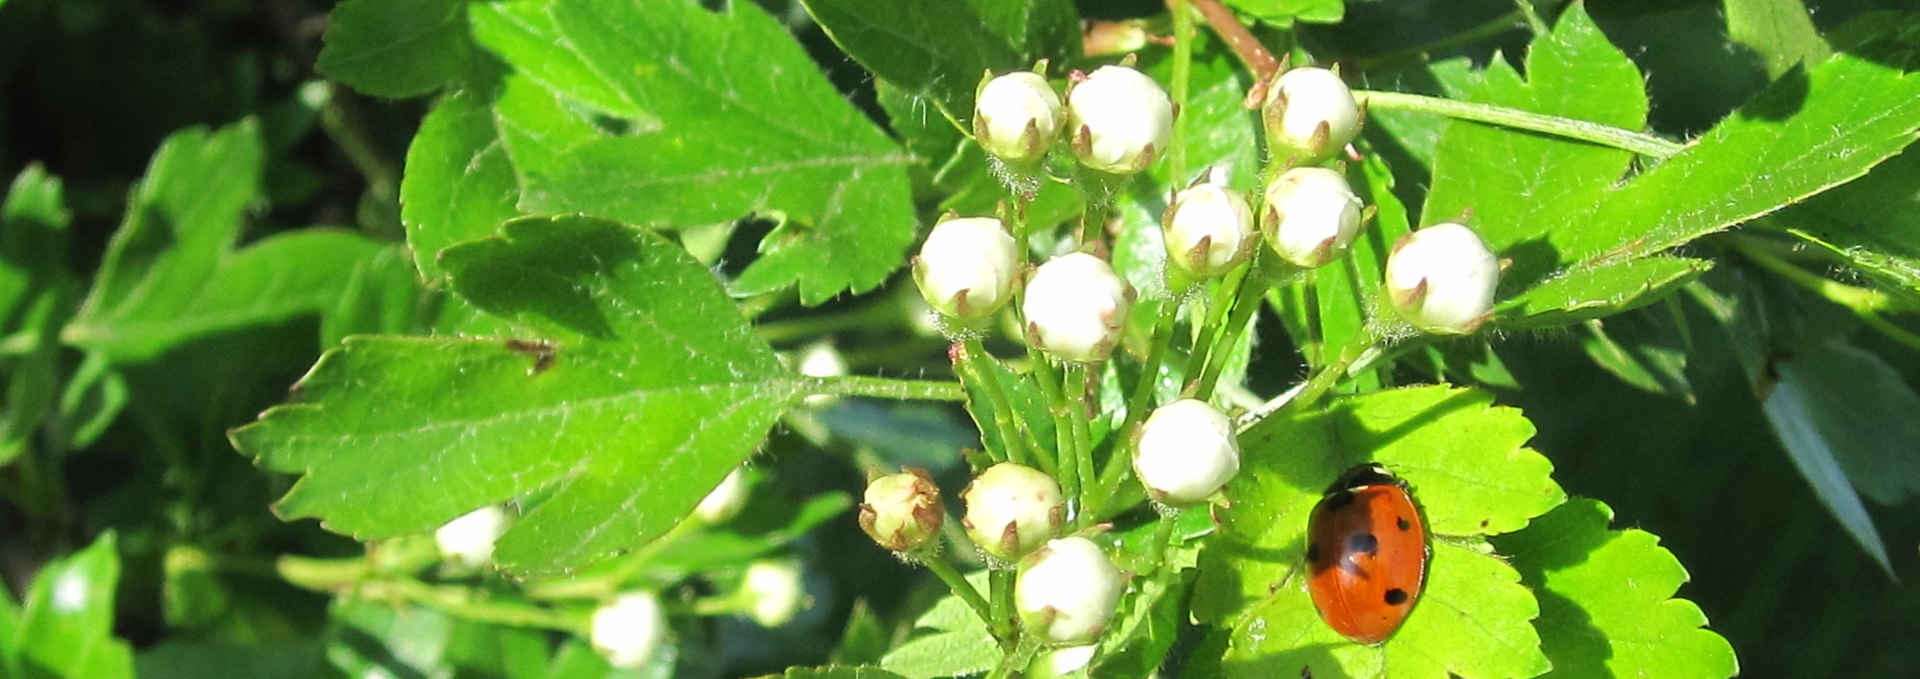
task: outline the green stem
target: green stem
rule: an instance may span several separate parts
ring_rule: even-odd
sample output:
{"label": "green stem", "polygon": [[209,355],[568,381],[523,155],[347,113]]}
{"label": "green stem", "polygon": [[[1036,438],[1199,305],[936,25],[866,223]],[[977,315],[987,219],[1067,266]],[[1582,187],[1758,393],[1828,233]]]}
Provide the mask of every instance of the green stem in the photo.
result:
{"label": "green stem", "polygon": [[1532,0],[1514,0],[1519,12],[1523,15],[1530,30],[1536,37],[1550,33],[1550,28],[1539,12]]}
{"label": "green stem", "polygon": [[1037,349],[1029,346],[1030,360],[1033,366],[1033,377],[1040,385],[1048,400],[1050,414],[1053,418],[1056,436],[1054,455],[1056,478],[1062,485],[1063,494],[1070,498],[1078,497],[1080,487],[1076,462],[1074,457],[1073,428],[1061,387],[1062,379],[1054,370],[1048,358]]}
{"label": "green stem", "polygon": [[359,111],[351,105],[337,85],[333,85],[320,109],[319,122],[322,129],[335,143],[367,182],[370,193],[384,203],[398,205],[398,173],[377,149],[370,134],[362,123]]}
{"label": "green stem", "polygon": [[988,676],[988,679],[1007,679],[1018,675],[1032,660],[1034,656],[1040,649],[1039,644],[1030,637],[1022,637],[1015,649],[1004,656],[1002,660]]}
{"label": "green stem", "polygon": [[466,586],[434,586],[410,579],[370,581],[361,586],[357,592],[362,596],[376,598],[391,596],[437,609],[461,618],[478,621],[520,627],[532,627],[578,634],[587,631],[583,621],[528,604],[506,601],[496,601],[477,598],[474,589]]}
{"label": "green stem", "polygon": [[[1074,363],[1066,366],[1063,372],[1063,391],[1065,395],[1074,446],[1074,461],[1082,492],[1076,499],[1077,509],[1075,516],[1075,526],[1086,527],[1093,515],[1089,508],[1089,502],[1093,497],[1091,492],[1098,487],[1093,468],[1091,435],[1087,404],[1091,399],[1087,364]],[[1121,452],[1116,448],[1113,454],[1117,455]]]}
{"label": "green stem", "polygon": [[1544,115],[1508,107],[1474,103],[1407,93],[1362,90],[1354,93],[1371,110],[1393,110],[1429,113],[1453,118],[1530,131],[1578,140],[1658,158],[1665,158],[1681,153],[1687,146],[1657,136],[1575,119]]}
{"label": "green stem", "polygon": [[947,381],[900,379],[869,376],[825,377],[803,378],[803,383],[808,394],[819,394],[881,398],[899,400],[965,401],[965,390],[959,382]]}
{"label": "green stem", "polygon": [[[1188,0],[1167,0],[1167,5],[1174,22],[1172,76],[1172,97],[1177,111],[1186,111],[1188,107],[1194,31],[1193,15],[1188,6]],[[1187,181],[1185,145],[1187,116],[1179,114],[1174,121],[1169,152],[1169,166],[1174,183],[1179,184]]]}
{"label": "green stem", "polygon": [[1173,295],[1163,302],[1163,311],[1154,328],[1147,360],[1139,381],[1129,399],[1125,418],[1120,427],[1114,430],[1112,452],[1100,470],[1094,490],[1087,496],[1098,504],[1091,505],[1089,513],[1097,517],[1104,515],[1113,495],[1124,480],[1124,474],[1130,466],[1132,432],[1145,417],[1151,397],[1158,382],[1159,373],[1170,348],[1180,305],[1181,296]]}
{"label": "green stem", "polygon": [[1014,588],[1016,577],[1016,570],[990,570],[989,575],[989,585],[993,619],[989,627],[993,632],[994,637],[1005,647],[1017,641],[1017,632],[1020,628],[1015,622],[1017,615],[1014,598]]}
{"label": "green stem", "polygon": [[1002,389],[996,373],[988,363],[993,360],[977,337],[969,337],[964,342],[963,350],[965,354],[956,367],[963,371],[962,378],[974,382],[985,396],[990,417],[1005,450],[1006,460],[1025,465],[1033,465],[1026,454],[1025,438],[1020,435],[1008,398]]}
{"label": "green stem", "polygon": [[1728,239],[1735,250],[1749,261],[1780,276],[1789,282],[1815,293],[1830,302],[1853,311],[1865,324],[1893,340],[1920,351],[1920,336],[1887,321],[1882,314],[1916,311],[1915,305],[1878,290],[1849,285],[1818,275],[1787,261],[1773,250],[1778,246],[1762,239],[1736,234]]}
{"label": "green stem", "polygon": [[1250,272],[1242,279],[1242,283],[1234,298],[1233,312],[1221,332],[1222,336],[1209,352],[1209,357],[1198,382],[1194,397],[1204,401],[1210,399],[1225,364],[1225,360],[1248,327],[1253,316],[1264,302],[1264,293],[1269,284],[1270,277],[1266,271],[1272,267],[1257,260],[1249,266]]}
{"label": "green stem", "polygon": [[1216,289],[1214,295],[1208,300],[1205,319],[1197,329],[1183,374],[1190,381],[1200,374],[1206,364],[1225,317],[1233,302],[1233,295],[1237,293],[1246,277],[1250,275],[1254,264],[1250,263],[1238,269]]}
{"label": "green stem", "polygon": [[989,628],[998,635],[1000,629],[992,608],[987,601],[971,583],[950,564],[937,555],[925,555],[921,562],[925,566],[946,584],[953,593],[969,605]]}
{"label": "green stem", "polygon": [[1375,345],[1376,339],[1369,333],[1363,331],[1334,357],[1311,376],[1300,392],[1288,402],[1287,407],[1292,408],[1314,403],[1334,387],[1342,379],[1348,376],[1349,369]]}

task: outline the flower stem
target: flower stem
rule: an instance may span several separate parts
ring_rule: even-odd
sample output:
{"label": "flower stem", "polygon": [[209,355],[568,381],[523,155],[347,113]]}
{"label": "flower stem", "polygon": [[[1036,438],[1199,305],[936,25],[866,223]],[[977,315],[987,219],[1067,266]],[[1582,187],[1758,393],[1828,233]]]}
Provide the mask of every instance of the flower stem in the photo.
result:
{"label": "flower stem", "polygon": [[1536,37],[1550,33],[1550,29],[1532,0],[1514,0],[1520,12],[1524,17],[1529,28]]}
{"label": "flower stem", "polygon": [[871,376],[806,377],[803,382],[806,393],[880,398],[900,400],[965,401],[965,390],[959,382],[949,381],[900,379]]}
{"label": "flower stem", "polygon": [[1211,27],[1235,52],[1256,76],[1256,81],[1264,82],[1272,77],[1280,68],[1279,62],[1239,20],[1232,11],[1223,6],[1218,0],[1190,0],[1195,8],[1204,16]]}
{"label": "flower stem", "polygon": [[1071,363],[1063,369],[1063,393],[1070,423],[1072,427],[1073,458],[1082,491],[1077,499],[1078,509],[1075,516],[1075,525],[1082,527],[1088,525],[1093,515],[1089,503],[1095,497],[1093,493],[1098,487],[1092,460],[1092,445],[1087,404],[1091,398],[1087,364]]}
{"label": "flower stem", "polygon": [[997,624],[993,609],[975,586],[941,557],[929,554],[920,562],[945,583],[953,593],[971,607],[998,639],[1002,633],[1001,626]]}
{"label": "flower stem", "polygon": [[1225,325],[1218,333],[1220,337],[1210,351],[1208,361],[1203,369],[1193,397],[1204,401],[1210,398],[1224,368],[1225,359],[1247,328],[1253,316],[1264,302],[1265,293],[1272,277],[1268,272],[1274,267],[1270,264],[1264,265],[1260,262],[1263,257],[1251,264],[1234,299],[1233,311]]}
{"label": "flower stem", "polygon": [[1011,407],[994,370],[988,363],[993,360],[978,337],[970,337],[963,341],[962,352],[955,364],[963,382],[972,382],[985,397],[985,403],[968,405],[987,407],[989,419],[996,430],[1006,460],[1025,465],[1032,465],[1026,454],[1025,440],[1019,433]]}
{"label": "flower stem", "polygon": [[1672,157],[1684,150],[1686,145],[1655,136],[1591,122],[1535,113],[1515,108],[1459,101],[1422,95],[1383,91],[1357,90],[1354,95],[1370,110],[1396,110],[1436,114],[1452,118],[1547,134],[1629,151],[1656,158]]}
{"label": "flower stem", "polygon": [[[1167,5],[1173,20],[1174,36],[1172,71],[1172,98],[1177,112],[1188,110],[1194,30],[1193,17],[1188,5],[1188,0],[1167,0]],[[1169,169],[1176,185],[1187,181],[1185,145],[1187,115],[1178,115],[1174,121],[1169,153]]]}
{"label": "flower stem", "polygon": [[1017,616],[1014,600],[1014,589],[1016,572],[1012,570],[990,570],[989,575],[989,585],[993,618],[990,628],[1003,647],[1007,648],[1017,641],[1019,627],[1014,622]]}
{"label": "flower stem", "polygon": [[1074,455],[1073,429],[1065,397],[1062,390],[1061,376],[1054,370],[1050,360],[1036,348],[1030,346],[1029,350],[1033,371],[1033,377],[1040,385],[1048,400],[1049,411],[1053,418],[1056,437],[1054,455],[1056,478],[1061,484],[1063,495],[1069,498],[1079,498],[1080,487],[1077,464]]}

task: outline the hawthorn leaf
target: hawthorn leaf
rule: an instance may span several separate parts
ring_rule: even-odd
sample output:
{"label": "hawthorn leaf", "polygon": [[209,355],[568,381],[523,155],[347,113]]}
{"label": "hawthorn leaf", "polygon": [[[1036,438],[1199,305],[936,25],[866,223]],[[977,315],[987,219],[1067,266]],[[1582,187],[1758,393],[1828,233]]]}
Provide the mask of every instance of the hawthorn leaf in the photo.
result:
{"label": "hawthorn leaf", "polygon": [[1329,24],[1340,22],[1344,17],[1345,0],[1226,0],[1225,4],[1267,22],[1285,25],[1294,21]]}
{"label": "hawthorn leaf", "polygon": [[1652,534],[1637,529],[1608,530],[1614,512],[1599,500],[1575,498],[1534,521],[1527,529],[1491,539],[1539,598],[1541,613],[1534,626],[1539,630],[1542,649],[1552,661],[1553,671],[1547,677],[1630,676],[1643,677],[1731,677],[1739,671],[1735,655],[1727,640],[1705,628],[1707,620],[1697,604],[1672,596],[1688,578],[1685,568]]}
{"label": "hawthorn leaf", "polygon": [[[938,601],[915,621],[915,628],[931,631],[896,646],[880,661],[883,668],[913,679],[932,679],[981,673],[991,669],[1002,660],[1003,654],[984,622],[973,609],[957,596],[947,595]],[[988,575],[986,571],[978,571],[967,575],[966,580],[981,593],[988,590]]]}
{"label": "hawthorn leaf", "polygon": [[1690,351],[1695,348],[1688,330],[1686,316],[1678,307],[1677,299],[1670,299],[1660,306],[1652,306],[1602,319],[1593,319],[1579,324],[1580,348],[1599,367],[1632,386],[1651,393],[1678,397],[1690,404],[1695,402],[1695,394],[1687,371]]}
{"label": "hawthorn leaf", "polygon": [[115,591],[121,570],[114,533],[108,532],[80,551],[45,565],[26,590],[11,631],[15,636],[3,645],[14,650],[25,675],[101,679],[133,676],[133,656],[128,643],[113,636]]}
{"label": "hawthorn leaf", "polygon": [[478,507],[537,494],[543,495],[499,542],[495,558],[504,569],[521,574],[553,574],[576,570],[665,534],[753,450],[802,387],[727,298],[710,272],[670,241],[648,231],[595,218],[571,216],[514,220],[498,236],[448,248],[441,258],[453,290],[472,305],[521,329],[514,339],[356,337],[323,357],[297,388],[297,401],[268,410],[259,422],[232,432],[236,447],[268,469],[303,475],[275,509],[286,518],[317,517],[329,529],[366,540],[421,533]]}
{"label": "hawthorn leaf", "polygon": [[0,337],[32,329],[26,325],[29,310],[37,297],[52,292],[52,287],[66,275],[67,230],[72,217],[64,202],[62,182],[37,165],[30,165],[14,178],[0,207]]}
{"label": "hawthorn leaf", "polygon": [[[760,255],[732,284],[736,295],[759,294],[797,284],[803,303],[818,304],[842,292],[871,290],[899,267],[916,230],[905,166],[913,159],[840,95],[786,29],[753,3],[738,3],[721,13],[709,12],[693,2],[612,2],[561,0],[546,6],[555,38],[659,124],[586,139],[560,153],[512,155],[523,182],[520,207],[527,212],[581,212],[645,226],[697,227],[758,213],[781,222],[760,244]],[[501,122],[503,127],[543,128],[538,124]]]}
{"label": "hawthorn leaf", "polygon": [[[1233,630],[1224,666],[1232,676],[1298,675],[1302,662],[1321,667],[1314,674],[1369,676],[1386,670],[1388,676],[1531,676],[1548,668],[1528,623],[1538,610],[1515,573],[1486,549],[1483,536],[1514,531],[1561,502],[1565,495],[1550,477],[1550,462],[1524,446],[1535,430],[1517,410],[1495,406],[1486,392],[1429,385],[1334,399],[1324,410],[1276,413],[1246,429],[1241,436],[1244,470],[1225,489],[1231,505],[1218,513],[1221,534],[1204,553],[1192,610],[1197,619]],[[1381,463],[1410,483],[1433,532],[1434,559],[1425,594],[1402,630],[1378,648],[1350,644],[1321,622],[1305,592],[1303,571],[1307,518],[1324,491],[1347,467],[1369,461]]]}
{"label": "hawthorn leaf", "polygon": [[608,75],[599,69],[564,35],[547,9],[549,3],[542,0],[511,0],[475,4],[470,11],[475,41],[513,66],[516,75],[526,77],[543,88],[562,93],[596,111],[651,127],[656,124],[640,106]]}
{"label": "hawthorn leaf", "polygon": [[1763,60],[1768,78],[1778,78],[1797,64],[1818,62],[1828,57],[1832,51],[1821,36],[1802,0],[1725,0],[1724,7],[1728,35],[1736,42],[1758,53]]}
{"label": "hawthorn leaf", "polygon": [[323,38],[325,44],[315,65],[321,74],[346,84],[361,93],[384,97],[410,97],[429,93],[454,77],[468,62],[472,49],[467,23],[468,0],[346,0],[335,7],[328,17],[328,29]]}
{"label": "hawthorn leaf", "polygon": [[1878,286],[1913,301],[1920,301],[1920,149],[1910,145],[1906,151],[1882,164],[1863,177],[1784,210],[1763,224],[1785,228],[1794,234],[1833,253]]}
{"label": "hawthorn leaf", "polygon": [[487,100],[480,91],[463,88],[443,96],[423,120],[409,147],[400,188],[401,218],[415,263],[423,280],[435,283],[443,278],[437,259],[438,252],[455,243],[489,236],[505,221],[518,215],[519,184]]}
{"label": "hawthorn leaf", "polygon": [[1080,55],[1083,38],[1079,13],[1073,0],[967,0],[988,28],[1001,37],[1018,52],[1018,63],[1028,66],[1041,58],[1059,62]]}
{"label": "hawthorn leaf", "polygon": [[900,675],[877,667],[864,667],[831,666],[812,668],[789,668],[782,674],[766,674],[763,679],[906,679]]}
{"label": "hawthorn leaf", "polygon": [[1517,296],[1502,300],[1496,307],[1496,321],[1500,326],[1526,329],[1551,327],[1584,321],[1635,309],[1665,298],[1712,267],[1710,261],[1672,256],[1650,256],[1641,259],[1607,261],[1585,266],[1576,266],[1534,286]]}
{"label": "hawthorn leaf", "polygon": [[[912,94],[930,99],[957,125],[967,125],[973,116],[975,91],[983,75],[1031,67],[1004,33],[994,30],[972,3],[947,0],[900,0],[878,3],[855,0],[801,0],[801,4],[833,41],[869,71]],[[986,8],[997,13],[1002,31],[1014,27],[1016,18],[1006,16],[1010,7]]]}

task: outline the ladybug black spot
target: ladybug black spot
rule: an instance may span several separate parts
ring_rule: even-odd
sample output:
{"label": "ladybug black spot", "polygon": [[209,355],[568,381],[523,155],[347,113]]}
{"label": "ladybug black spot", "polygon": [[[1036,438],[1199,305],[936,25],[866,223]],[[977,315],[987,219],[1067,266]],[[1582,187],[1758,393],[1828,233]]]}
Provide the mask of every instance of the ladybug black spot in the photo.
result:
{"label": "ladybug black spot", "polygon": [[1394,588],[1388,590],[1385,594],[1384,599],[1385,603],[1391,606],[1399,606],[1404,604],[1408,601],[1409,597],[1405,590],[1398,588]]}
{"label": "ladybug black spot", "polygon": [[1411,524],[1405,517],[1396,517],[1396,523],[1397,529],[1404,532],[1411,529]]}
{"label": "ladybug black spot", "polygon": [[1364,532],[1350,536],[1348,544],[1348,552],[1352,554],[1359,554],[1363,553],[1372,556],[1378,556],[1378,539],[1372,532]]}

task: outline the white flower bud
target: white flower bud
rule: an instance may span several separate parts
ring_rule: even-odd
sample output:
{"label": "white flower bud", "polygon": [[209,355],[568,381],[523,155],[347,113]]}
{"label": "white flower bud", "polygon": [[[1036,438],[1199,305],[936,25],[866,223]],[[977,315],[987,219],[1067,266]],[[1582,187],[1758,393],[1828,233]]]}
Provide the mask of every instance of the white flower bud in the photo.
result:
{"label": "white flower bud", "polygon": [[1077,646],[1067,646],[1047,650],[1038,655],[1028,668],[1029,677],[1036,679],[1048,679],[1068,676],[1088,666],[1099,647],[1097,643]]}
{"label": "white flower bud", "polygon": [[938,535],[945,518],[944,507],[937,487],[923,470],[909,469],[904,472],[880,477],[870,482],[865,491],[857,514],[860,527],[881,546],[891,551],[904,552],[916,550]]}
{"label": "white flower bud", "polygon": [[1015,560],[1047,542],[1064,523],[1064,500],[1058,482],[1037,469],[1013,463],[998,463],[981,472],[960,494],[966,506],[962,523],[969,537],[988,555],[1009,561]]}
{"label": "white flower bud", "polygon": [[1385,271],[1386,289],[1390,300],[1402,317],[1419,329],[1434,334],[1470,334],[1490,316],[1500,273],[1500,264],[1483,240],[1469,228],[1457,223],[1444,223],[1426,227],[1401,238],[1392,248]]}
{"label": "white flower bud", "polygon": [[1105,261],[1086,253],[1071,253],[1053,259],[1037,268],[1026,286],[1023,310],[1030,339],[1036,346],[1063,360],[1088,362],[1106,359],[1120,338],[1131,308],[1133,292]]}
{"label": "white flower bud", "polygon": [[1070,537],[1051,541],[1024,562],[1015,585],[1015,604],[1028,631],[1043,639],[1060,644],[1083,645],[1096,640],[1113,617],[1123,586],[1122,575],[1099,546],[1085,537]]}
{"label": "white flower bud", "polygon": [[1363,205],[1339,171],[1317,167],[1301,167],[1286,171],[1267,185],[1261,228],[1269,243],[1282,258],[1298,266],[1312,268],[1324,265],[1344,255],[1359,231],[1363,217]]}
{"label": "white flower bud", "polygon": [[1201,183],[1178,193],[1169,209],[1163,225],[1165,243],[1170,263],[1191,274],[1208,279],[1223,274],[1245,261],[1251,254],[1257,233],[1251,209],[1242,196],[1218,184]]}
{"label": "white flower bud", "polygon": [[1232,479],[1240,468],[1239,449],[1231,420],[1208,403],[1193,399],[1181,399],[1158,408],[1144,422],[1134,451],[1133,467],[1143,485],[1155,500],[1171,506],[1186,506],[1202,503]]}
{"label": "white flower bud", "polygon": [[738,515],[748,501],[748,489],[742,468],[736,468],[725,477],[695,508],[694,515],[699,521],[711,525],[723,523]]}
{"label": "white flower bud", "polygon": [[1337,73],[1323,68],[1303,67],[1286,71],[1270,84],[1263,110],[1268,142],[1277,157],[1284,158],[1290,155],[1297,162],[1314,162],[1331,156],[1351,141],[1360,130],[1361,114],[1351,91]]}
{"label": "white flower bud", "polygon": [[476,569],[489,564],[497,540],[508,528],[511,518],[500,506],[486,506],[450,521],[435,531],[435,540],[442,557],[468,569]]}
{"label": "white flower bud", "polygon": [[976,109],[973,124],[976,139],[990,154],[1010,162],[1029,162],[1043,157],[1057,136],[1062,112],[1061,99],[1044,77],[1029,71],[1016,71],[995,77],[983,84],[976,96]]}
{"label": "white flower bud", "polygon": [[1068,132],[1073,150],[1083,165],[1093,170],[1122,175],[1133,174],[1145,169],[1169,147],[1174,113],[1172,103],[1164,90],[1153,79],[1137,70],[1124,66],[1103,66],[1072,87],[1068,95]]}
{"label": "white flower bud", "polygon": [[[849,367],[844,357],[830,341],[822,340],[809,345],[801,350],[797,357],[797,366],[799,374],[809,377],[836,377],[848,375]],[[804,397],[804,403],[810,406],[821,407],[837,401],[837,396],[829,394],[814,394]]]}
{"label": "white flower bud", "polygon": [[621,669],[636,669],[646,665],[656,651],[665,642],[668,624],[661,604],[654,592],[628,592],[596,610],[592,617],[590,643],[613,667]]}
{"label": "white flower bud", "polygon": [[1012,286],[1018,260],[1015,242],[1000,220],[992,218],[956,218],[941,222],[934,227],[913,264],[916,283],[928,304],[948,317],[964,320],[978,319],[994,312],[1012,297]]}
{"label": "white flower bud", "polygon": [[742,595],[748,598],[750,616],[762,627],[771,628],[781,626],[792,620],[802,606],[804,590],[801,579],[801,571],[798,564],[790,561],[759,561],[749,565],[745,572],[742,583]]}

